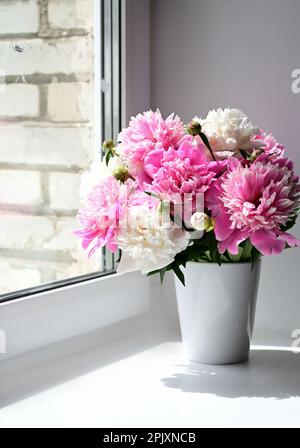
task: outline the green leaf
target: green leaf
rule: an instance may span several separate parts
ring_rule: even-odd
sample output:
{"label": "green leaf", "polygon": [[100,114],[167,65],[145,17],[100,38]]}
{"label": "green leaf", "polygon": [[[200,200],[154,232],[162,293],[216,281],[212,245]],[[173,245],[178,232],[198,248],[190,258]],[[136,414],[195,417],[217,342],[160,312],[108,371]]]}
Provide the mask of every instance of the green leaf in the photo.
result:
{"label": "green leaf", "polygon": [[107,152],[105,156],[105,161],[107,167],[108,165],[110,160],[113,155],[112,152],[108,151],[110,152]]}
{"label": "green leaf", "polygon": [[148,273],[147,272],[147,276],[151,276],[157,274],[161,275],[160,276],[161,282],[162,284],[164,277],[166,273],[167,272],[173,269],[172,264],[172,263],[168,265],[161,269],[154,270]]}
{"label": "green leaf", "polygon": [[221,260],[221,261],[226,262],[231,262],[231,261],[228,251],[225,251],[223,255],[222,253]]}
{"label": "green leaf", "polygon": [[159,210],[161,214],[167,213],[168,218],[170,214],[170,203],[168,201],[164,200],[160,200]]}
{"label": "green leaf", "polygon": [[206,135],[202,132],[199,133],[201,134],[199,134],[203,142],[207,147],[208,148],[213,159],[214,160],[215,160],[215,156],[214,155],[208,139]]}
{"label": "green leaf", "polygon": [[177,264],[185,266],[188,261],[199,261],[203,260],[205,253],[205,252],[208,248],[207,242],[206,238],[203,238],[199,240],[194,240],[193,243],[188,246],[185,250],[180,253],[176,255],[175,260]]}
{"label": "green leaf", "polygon": [[207,232],[207,235],[209,250],[211,260],[221,266],[221,255],[218,250],[218,242],[215,237],[214,231],[210,231],[212,232]]}
{"label": "green leaf", "polygon": [[251,156],[252,155],[243,149],[241,149],[239,150],[241,154],[245,160],[249,160]]}
{"label": "green leaf", "polygon": [[297,210],[297,212],[286,224],[281,226],[281,230],[284,232],[285,232],[291,229],[295,224],[300,210]]}
{"label": "green leaf", "polygon": [[243,249],[239,248],[239,251],[237,255],[235,255],[231,254],[228,250],[227,253],[228,251],[228,257],[229,255],[230,262],[236,263],[240,261],[241,260],[242,250]]}
{"label": "green leaf", "polygon": [[215,261],[220,267],[222,263],[221,255],[218,251],[218,249],[215,255]]}
{"label": "green leaf", "polygon": [[163,284],[164,278],[167,271],[167,268],[165,267],[161,269],[160,272],[160,280],[161,284]]}
{"label": "green leaf", "polygon": [[251,255],[252,249],[253,247],[249,238],[242,244],[243,251],[242,254],[243,261],[244,259],[245,261],[251,259]]}
{"label": "green leaf", "polygon": [[189,261],[185,255],[186,254],[179,253],[177,259],[175,256],[175,260],[176,262],[179,266],[182,265],[185,269],[187,262],[188,261]]}
{"label": "green leaf", "polygon": [[188,246],[185,251],[178,255],[181,257],[182,255],[185,259],[190,260],[194,260],[198,258],[204,251],[205,253],[205,248],[202,247],[197,245],[190,245],[192,246]]}
{"label": "green leaf", "polygon": [[161,200],[160,196],[153,192],[145,191],[143,192],[148,195],[158,199]]}
{"label": "green leaf", "polygon": [[251,261],[251,254],[253,246],[252,245],[249,238],[239,245],[238,250],[238,254],[236,255],[231,254],[229,251],[227,251],[230,262],[244,262]]}
{"label": "green leaf", "polygon": [[160,269],[156,270],[154,270],[150,272],[149,271],[146,275],[147,277],[160,273]]}
{"label": "green leaf", "polygon": [[210,151],[212,151],[209,141],[206,135],[202,132],[201,131],[200,136],[203,142],[207,147]]}
{"label": "green leaf", "polygon": [[179,266],[174,262],[172,264],[172,268],[175,274],[183,285],[184,287],[185,285],[185,280],[184,275]]}
{"label": "green leaf", "polygon": [[251,253],[252,270],[253,270],[256,264],[261,258],[262,255],[253,245]]}

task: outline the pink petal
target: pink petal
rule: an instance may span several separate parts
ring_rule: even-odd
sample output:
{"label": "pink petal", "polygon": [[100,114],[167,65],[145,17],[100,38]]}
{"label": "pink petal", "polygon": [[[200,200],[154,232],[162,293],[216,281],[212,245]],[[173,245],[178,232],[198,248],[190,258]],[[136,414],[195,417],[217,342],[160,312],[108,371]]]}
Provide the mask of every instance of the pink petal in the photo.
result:
{"label": "pink petal", "polygon": [[191,136],[187,136],[181,144],[178,150],[178,155],[182,158],[188,157],[193,165],[199,165],[207,162],[205,146],[202,142],[194,140]]}
{"label": "pink petal", "polygon": [[153,180],[147,173],[146,171],[142,170],[138,175],[136,179],[137,181],[137,182],[140,186],[146,184],[151,184]]}
{"label": "pink petal", "polygon": [[217,216],[219,211],[219,207],[221,206],[221,202],[220,197],[222,194],[222,190],[221,186],[222,182],[222,177],[221,177],[211,185],[209,189],[205,194],[205,203],[207,208],[212,211],[212,216],[215,217]]}
{"label": "pink petal", "polygon": [[284,250],[285,246],[285,241],[277,237],[276,232],[269,230],[259,230],[250,235],[251,242],[262,254],[267,256],[280,253]]}
{"label": "pink petal", "polygon": [[214,229],[217,241],[221,241],[225,240],[233,233],[233,229],[230,228],[231,222],[229,219],[228,215],[221,209],[218,214],[215,218],[215,225]]}
{"label": "pink petal", "polygon": [[242,231],[235,229],[231,234],[226,240],[219,242],[218,249],[219,247],[219,251],[222,255],[227,249],[232,255],[238,255],[238,248],[239,244],[248,238],[248,232],[244,231]]}
{"label": "pink petal", "polygon": [[116,243],[112,241],[109,241],[107,244],[108,249],[112,252],[115,253],[117,251],[118,247]]}
{"label": "pink petal", "polygon": [[231,171],[235,170],[237,168],[242,166],[241,162],[236,158],[234,157],[230,157],[232,158],[228,159],[228,170]]}
{"label": "pink petal", "polygon": [[300,240],[299,240],[294,236],[288,233],[281,233],[279,236],[279,238],[283,240],[291,247],[299,247],[300,245]]}
{"label": "pink petal", "polygon": [[160,167],[161,165],[161,161],[164,153],[164,149],[157,149],[147,153],[149,154],[145,157],[144,166],[145,171],[152,179]]}

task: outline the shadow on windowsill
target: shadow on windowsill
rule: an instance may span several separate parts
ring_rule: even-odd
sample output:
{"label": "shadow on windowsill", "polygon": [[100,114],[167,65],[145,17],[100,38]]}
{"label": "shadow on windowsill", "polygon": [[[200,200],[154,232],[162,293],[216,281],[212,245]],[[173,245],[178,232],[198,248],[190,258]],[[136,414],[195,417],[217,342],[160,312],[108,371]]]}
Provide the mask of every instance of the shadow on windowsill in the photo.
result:
{"label": "shadow on windowsill", "polygon": [[290,351],[256,349],[251,351],[250,360],[241,364],[222,366],[214,366],[194,363],[190,363],[185,366],[179,366],[181,371],[168,378],[163,378],[162,381],[165,386],[171,388],[179,389],[183,392],[203,394],[210,394],[227,398],[270,398],[279,400],[286,399],[293,397],[300,397],[300,353],[296,354]]}

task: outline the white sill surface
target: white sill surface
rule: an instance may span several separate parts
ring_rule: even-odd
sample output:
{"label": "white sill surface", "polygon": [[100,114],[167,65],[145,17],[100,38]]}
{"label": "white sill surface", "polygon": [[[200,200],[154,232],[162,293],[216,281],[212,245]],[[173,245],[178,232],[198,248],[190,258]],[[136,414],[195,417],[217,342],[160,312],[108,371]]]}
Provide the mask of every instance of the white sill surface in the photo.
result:
{"label": "white sill surface", "polygon": [[84,349],[84,344],[76,341],[77,349],[67,357],[50,348],[47,353],[24,356],[20,359],[9,360],[0,367],[0,427],[177,427],[300,427],[300,355],[283,348],[252,347],[250,361],[244,364],[227,366],[209,366],[186,362],[177,334],[150,330],[140,331],[100,346],[95,342],[92,348]]}

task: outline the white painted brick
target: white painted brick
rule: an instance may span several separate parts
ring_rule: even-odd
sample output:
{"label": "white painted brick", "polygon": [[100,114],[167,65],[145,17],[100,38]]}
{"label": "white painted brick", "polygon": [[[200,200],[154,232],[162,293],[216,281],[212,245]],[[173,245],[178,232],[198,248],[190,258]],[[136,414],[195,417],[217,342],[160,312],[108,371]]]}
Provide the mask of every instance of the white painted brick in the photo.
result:
{"label": "white painted brick", "polygon": [[48,88],[48,115],[52,121],[74,121],[72,122],[90,121],[92,116],[93,102],[92,100],[93,96],[93,87],[91,83],[51,83]]}
{"label": "white painted brick", "polygon": [[5,0],[0,2],[0,34],[9,34],[32,33],[37,33],[39,26],[39,13],[38,4],[37,0]]}
{"label": "white painted brick", "polygon": [[6,86],[5,90],[0,96],[0,117],[15,117],[20,116],[31,117],[35,117],[39,115],[39,91],[37,86],[30,85],[24,84],[11,84]]}
{"label": "white painted brick", "polygon": [[19,249],[38,250],[42,250],[46,242],[54,236],[55,232],[55,223],[53,219],[45,217],[11,214],[1,214],[0,227],[0,248],[9,249]]}
{"label": "white painted brick", "polygon": [[92,159],[94,151],[92,133],[91,129],[80,127],[76,128],[60,127],[44,128],[46,127],[27,127],[15,125],[8,125],[2,124],[0,127],[0,163],[31,164],[49,165],[69,167],[75,166],[84,168],[88,166]]}
{"label": "white painted brick", "polygon": [[10,170],[2,169],[0,172],[0,204],[36,205],[37,205],[43,202],[40,174],[36,172],[17,170]]}
{"label": "white painted brick", "polygon": [[2,70],[8,75],[24,75],[26,80],[26,75],[38,73],[47,74],[53,74],[60,73],[71,74],[76,72],[83,73],[89,72],[93,70],[93,51],[90,38],[86,37],[74,37],[55,40],[51,40],[33,39],[29,40],[23,39],[18,43],[22,46],[24,51],[20,53],[13,50],[10,43],[7,41],[0,42],[0,70]]}
{"label": "white painted brick", "polygon": [[74,259],[79,258],[77,254],[81,252],[85,260],[86,254],[81,248],[79,239],[74,236],[74,231],[79,228],[76,218],[53,218],[38,216],[32,216],[6,213],[1,215],[0,230],[1,230],[0,241],[0,248],[5,249],[17,249],[39,251],[48,250],[58,252],[64,252],[65,254],[72,255]]}
{"label": "white painted brick", "polygon": [[79,241],[74,235],[74,231],[78,228],[78,224],[76,218],[62,218],[57,220],[55,227],[55,232],[52,238],[47,241],[44,247],[46,249],[58,251],[62,251],[72,253],[76,253],[78,249],[79,245]]}
{"label": "white painted brick", "polygon": [[73,29],[80,28],[91,29],[93,22],[93,0],[49,0],[48,7],[48,18],[50,26],[55,29]]}
{"label": "white painted brick", "polygon": [[63,173],[57,172],[55,173],[50,173],[49,178],[49,188],[50,204],[51,208],[59,210],[77,210],[79,207],[79,199],[80,175],[71,173]]}
{"label": "white painted brick", "polygon": [[13,261],[7,261],[0,258],[0,269],[1,275],[0,290],[0,294],[10,293],[10,292],[27,288],[37,286],[41,283],[41,275],[38,269],[31,267],[20,266],[17,262]]}
{"label": "white painted brick", "polygon": [[69,264],[60,264],[55,267],[56,275],[56,280],[63,280],[67,278],[70,278],[99,271],[101,267],[99,257],[97,260],[96,256],[88,258],[86,253],[81,248],[81,260],[77,259],[76,262]]}

